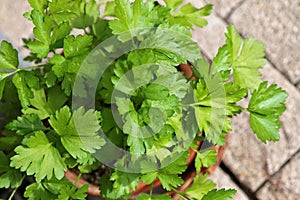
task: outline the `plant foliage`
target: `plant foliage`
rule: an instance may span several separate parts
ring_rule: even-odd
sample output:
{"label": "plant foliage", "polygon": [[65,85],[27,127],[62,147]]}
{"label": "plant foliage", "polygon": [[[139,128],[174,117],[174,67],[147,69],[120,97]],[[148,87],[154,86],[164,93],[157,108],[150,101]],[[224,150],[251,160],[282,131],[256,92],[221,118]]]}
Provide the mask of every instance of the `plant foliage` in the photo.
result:
{"label": "plant foliage", "polygon": [[[261,79],[259,69],[266,64],[264,45],[252,38],[243,39],[232,25],[228,26],[225,44],[220,49],[211,64],[202,56],[197,43],[191,40],[191,31],[195,26],[202,27],[207,24],[205,17],[211,13],[212,5],[197,8],[189,3],[183,5],[183,0],[165,0],[165,6],[153,0],[141,1],[116,0],[106,3],[90,0],[27,0],[33,9],[23,15],[34,24],[33,38],[23,40],[30,53],[25,59],[34,65],[22,68],[18,59],[18,53],[8,41],[2,41],[0,47],[0,110],[2,126],[0,136],[0,188],[18,188],[26,177],[35,181],[25,189],[24,197],[30,200],[48,199],[86,199],[88,186],[78,187],[64,178],[65,170],[75,168],[84,173],[91,172],[102,164],[113,163],[105,168],[99,183],[101,196],[107,199],[128,199],[141,182],[151,185],[158,179],[166,191],[173,191],[183,199],[232,199],[236,190],[215,190],[216,185],[204,175],[195,177],[192,186],[185,191],[177,190],[184,182],[182,176],[187,168],[186,163],[191,149],[196,152],[195,167],[198,175],[203,168],[207,168],[217,163],[217,152],[212,149],[198,151],[196,145],[206,140],[214,145],[225,145],[225,135],[231,130],[231,118],[243,111],[250,113],[249,123],[254,133],[263,142],[279,140],[280,116],[285,110],[286,92],[275,84],[269,85]],[[150,193],[141,195],[136,199],[173,199],[166,194],[152,196],[152,187]],[[129,157],[106,149],[108,143],[134,156]],[[181,64],[189,64],[192,71],[190,76],[183,76]],[[97,94],[88,100],[90,83],[96,80],[98,84],[91,90]],[[89,62],[90,55],[105,56],[101,63],[95,59],[95,64]],[[251,97],[247,108],[240,107],[239,101],[247,98],[250,93]],[[138,169],[137,173],[118,170],[118,166]],[[75,99],[89,106],[74,106],[71,101]],[[73,88],[77,80],[84,82],[82,87]],[[106,44],[100,51],[93,51],[98,44]],[[119,46],[125,48],[123,55],[117,55]],[[118,38],[115,43],[104,43],[112,37]],[[115,163],[109,159],[117,155],[121,158]],[[93,156],[103,149],[107,150],[99,157]],[[101,4],[107,5],[104,13],[100,13]],[[89,65],[97,68],[81,68]],[[108,66],[106,70],[102,70],[104,65]],[[101,163],[102,158],[108,162]],[[73,34],[79,30],[81,34]],[[126,46],[134,47],[128,50]]]}

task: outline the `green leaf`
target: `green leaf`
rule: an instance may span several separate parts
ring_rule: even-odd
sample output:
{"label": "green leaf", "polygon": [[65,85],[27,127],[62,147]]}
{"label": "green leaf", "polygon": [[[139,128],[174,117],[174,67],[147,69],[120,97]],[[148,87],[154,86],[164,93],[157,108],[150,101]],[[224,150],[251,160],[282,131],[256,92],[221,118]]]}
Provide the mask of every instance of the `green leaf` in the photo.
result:
{"label": "green leaf", "polygon": [[129,1],[125,0],[116,0],[115,3],[116,4],[115,9],[115,16],[118,18],[110,21],[109,24],[113,34],[118,35],[120,34],[120,40],[124,42],[129,40],[135,36],[137,36],[139,32],[143,29],[145,29],[153,27],[157,19],[157,15],[152,15],[151,12],[153,8],[153,2],[151,1],[145,3],[141,0],[137,0],[131,5]]}
{"label": "green leaf", "polygon": [[77,13],[77,17],[75,18],[71,21],[71,25],[75,28],[84,29],[96,23],[97,19],[99,18],[100,12],[99,6],[101,6],[94,0],[92,0],[87,2],[82,0],[79,6],[79,13]]}
{"label": "green leaf", "polygon": [[184,1],[180,0],[164,0],[167,6],[171,8],[173,11],[177,9],[182,3]]}
{"label": "green leaf", "polygon": [[195,177],[194,180],[193,184],[187,189],[185,193],[191,197],[195,199],[200,199],[202,200],[203,196],[204,196],[216,187],[216,184],[211,181],[212,180],[207,179],[207,174],[197,177]]}
{"label": "green leaf", "polygon": [[30,50],[31,50],[33,54],[35,54],[37,58],[45,58],[47,57],[50,50],[49,46],[48,45],[36,40],[32,41],[29,41],[27,45]]}
{"label": "green leaf", "polygon": [[38,184],[41,184],[43,188],[44,188],[48,191],[54,195],[58,195],[62,192],[64,192],[64,187],[68,187],[73,185],[75,187],[68,179],[64,178],[60,180],[54,178],[50,180],[44,180],[40,183]]}
{"label": "green leaf", "polygon": [[15,73],[16,72],[6,73],[0,71],[0,100],[2,99],[4,90],[5,88],[7,78]]}
{"label": "green leaf", "polygon": [[243,99],[247,97],[248,93],[247,89],[245,89],[241,88],[234,84],[230,82],[226,82],[228,83],[224,83],[225,90],[226,94],[226,115],[229,116],[235,116],[233,115],[238,114],[242,111],[242,107],[238,106],[236,103]]}
{"label": "green leaf", "polygon": [[78,189],[73,185],[66,185],[61,189],[60,194],[58,197],[58,200],[67,200],[72,199],[81,200],[85,200],[87,196],[88,186],[86,183],[85,185]]}
{"label": "green leaf", "polygon": [[59,45],[55,46],[56,47],[62,47],[63,39],[67,37],[70,33],[71,32],[71,28],[69,24],[67,22],[63,22],[63,23],[53,28],[53,32],[51,38],[51,43],[54,44],[57,42],[59,42]]}
{"label": "green leaf", "polygon": [[0,176],[0,188],[18,188],[22,183],[22,175],[20,171],[15,169],[12,169],[11,167],[11,169],[7,171]]}
{"label": "green leaf", "polygon": [[215,190],[212,190],[205,195],[201,200],[213,200],[211,199],[216,200],[232,200],[232,199],[236,193],[237,191],[233,189],[226,190],[224,189],[219,190],[213,189]]}
{"label": "green leaf", "polygon": [[64,91],[67,96],[70,96],[76,77],[78,71],[82,63],[86,57],[90,50],[91,45],[93,40],[92,36],[87,35],[81,36],[83,35],[79,35],[75,38],[74,36],[69,36],[64,39],[64,56],[60,55],[61,54],[56,54],[51,58],[50,63],[55,65],[52,68],[55,75],[61,80],[62,80],[61,87]]}
{"label": "green leaf", "polygon": [[113,184],[109,179],[107,176],[102,176],[100,180],[99,181],[100,189],[100,193],[101,197],[103,197],[107,199],[117,199],[119,198],[115,193],[114,191]]}
{"label": "green leaf", "polygon": [[170,174],[160,173],[162,174],[158,174],[158,178],[160,181],[162,185],[162,187],[168,191],[170,191],[174,188],[176,188],[184,183],[183,179],[178,176],[179,175],[174,174]]}
{"label": "green leaf", "polygon": [[17,118],[17,116],[21,115],[21,107],[20,102],[18,96],[17,90],[10,78],[10,81],[7,81],[5,85],[3,95],[1,101],[0,107],[1,113],[2,113],[4,118],[2,118],[1,123],[5,124]]}
{"label": "green leaf", "polygon": [[69,25],[71,21],[78,16],[81,10],[80,7],[80,3],[81,1],[60,0],[51,0],[53,1],[49,2],[49,7],[51,15],[51,16],[56,23],[58,24],[62,24],[63,22],[67,22]]}
{"label": "green leaf", "polygon": [[228,123],[230,123],[226,114],[226,94],[222,85],[224,84],[220,80],[212,78],[204,79],[200,79],[196,86],[194,90],[196,106],[195,109],[195,113],[198,126],[200,131],[204,131],[206,136],[207,140],[212,142],[215,144],[223,145],[224,143],[223,132],[227,132]]}
{"label": "green leaf", "polygon": [[1,42],[0,53],[0,69],[13,70],[17,68],[19,64],[18,58],[18,54],[17,50],[13,48],[11,44],[4,40]]}
{"label": "green leaf", "polygon": [[64,179],[59,180],[55,179],[48,180],[44,180],[40,183],[35,183],[27,187],[25,193],[25,197],[29,197],[33,199],[52,199],[61,200],[78,199],[82,200],[86,199],[88,187],[89,186],[85,185],[77,190],[76,186],[64,178]]}
{"label": "green leaf", "polygon": [[14,75],[14,76],[12,80],[18,91],[19,101],[20,99],[21,104],[24,109],[28,108],[30,105],[30,99],[32,99],[34,97],[32,89],[38,89],[39,85],[39,78],[34,75],[33,72],[25,71],[21,71]]}
{"label": "green leaf", "polygon": [[64,41],[64,56],[65,54],[66,58],[69,58],[82,55],[89,53],[89,49],[92,44],[93,39],[92,36],[87,35],[81,36],[83,35],[79,35],[75,38],[74,36],[68,36]]}
{"label": "green leaf", "polygon": [[6,155],[1,151],[0,152],[0,188],[16,188],[20,186],[22,182],[22,175],[20,171],[12,168],[9,165],[9,157]]}
{"label": "green leaf", "polygon": [[34,96],[30,101],[31,105],[35,108],[28,108],[23,111],[26,114],[36,114],[38,115],[40,119],[45,119],[56,112],[61,106],[63,106],[67,99],[66,95],[64,94],[58,86],[51,88],[47,91],[47,99],[44,89],[37,90],[33,90]]}
{"label": "green leaf", "polygon": [[209,167],[213,165],[217,162],[217,154],[215,150],[206,150],[199,152],[197,150],[197,154],[195,160],[195,165],[197,173],[200,173],[202,167]]}
{"label": "green leaf", "polygon": [[285,102],[288,96],[286,92],[275,84],[270,85],[268,88],[267,83],[268,82],[265,82],[261,83],[258,89],[253,92],[251,99],[249,103],[249,107],[248,109],[262,115],[271,115],[275,113],[279,114],[280,115],[285,111],[286,105],[285,107]]}
{"label": "green leaf", "polygon": [[262,142],[266,143],[266,141],[279,141],[280,137],[279,130],[281,126],[281,124],[279,120],[278,119],[279,116],[273,115],[274,116],[268,115],[270,116],[264,116],[259,114],[253,113],[251,113],[250,118],[250,124],[253,131]]}
{"label": "green leaf", "polygon": [[[188,155],[188,153],[186,152],[177,159],[170,164],[163,168],[159,170],[158,169],[157,177],[160,181],[162,185],[162,187],[168,191],[170,191],[174,188],[176,188],[184,183],[183,179],[177,175],[183,173],[186,169],[187,168],[186,164]],[[168,163],[170,161],[166,160],[162,160],[164,161],[161,161],[163,166],[166,162]]]}
{"label": "green leaf", "polygon": [[146,194],[142,194],[135,200],[172,200],[172,198],[166,194],[164,194],[153,196]]}
{"label": "green leaf", "polygon": [[[94,25],[93,23],[92,29],[93,33],[96,37],[99,43],[100,42],[101,42],[108,38],[112,36],[112,31],[109,27],[108,22],[107,20],[98,20]],[[115,3],[113,2],[107,2],[110,3]]]}
{"label": "green leaf", "polygon": [[97,113],[92,110],[84,111],[84,108],[82,107],[75,111],[72,117],[69,107],[66,106],[61,109],[55,113],[55,115],[51,116],[49,122],[57,134],[61,137],[61,141],[63,145],[70,154],[82,164],[90,163],[93,162],[93,158],[91,157],[91,153],[95,153],[96,150],[101,148],[104,144],[104,139],[99,136],[98,132],[100,128],[98,117],[98,113]]}
{"label": "green leaf", "polygon": [[52,25],[52,21],[48,15],[44,15],[36,10],[31,11],[31,17],[35,26],[34,30],[33,31],[34,35],[37,40],[31,41],[27,44],[29,48],[32,52],[37,54],[38,58],[46,58],[50,50],[51,38],[50,34],[51,34]]}
{"label": "green leaf", "polygon": [[52,146],[49,142],[45,134],[41,131],[39,131],[33,136],[32,136],[26,140],[26,147],[22,146],[19,146],[15,149],[16,155],[11,158],[10,166],[14,167],[22,171],[26,171],[27,175],[35,175],[37,182],[39,182],[45,178],[49,180],[54,176],[58,179],[62,179],[63,178],[66,167],[65,163],[64,163],[60,154],[56,148]]}
{"label": "green leaf", "polygon": [[105,6],[104,16],[115,16],[115,11],[114,13],[116,4],[114,1],[109,1],[111,2],[107,2],[105,5]]}
{"label": "green leaf", "polygon": [[46,87],[52,87],[56,85],[57,81],[57,77],[53,71],[49,71],[48,73],[45,73],[45,77],[44,75],[46,85],[48,86]]}
{"label": "green leaf", "polygon": [[47,102],[44,89],[39,89],[41,90],[33,90],[34,97],[31,99],[30,100],[30,104],[35,108],[28,108],[23,112],[26,114],[34,114],[38,115],[40,119],[45,119],[49,117],[55,111],[52,111]]}
{"label": "green leaf", "polygon": [[252,91],[258,87],[261,82],[260,76],[262,74],[256,70],[261,69],[266,63],[266,59],[264,58],[265,54],[264,52],[265,48],[262,43],[257,41],[252,38],[249,38],[243,41],[239,34],[237,32],[231,24],[228,28],[228,32],[226,35],[227,39],[226,42],[229,54],[228,62],[231,64],[231,68],[233,69],[234,83],[238,85],[242,88],[250,88]]}
{"label": "green leaf", "polygon": [[273,84],[268,87],[266,81],[260,84],[258,89],[254,91],[249,103],[248,110],[250,113],[250,125],[252,129],[257,136],[262,142],[271,141],[278,141],[280,137],[279,135],[279,131],[281,124],[279,120],[279,116],[284,112],[286,108],[285,103],[288,95],[283,89],[277,88],[277,84]]}
{"label": "green leaf", "polygon": [[50,88],[47,93],[47,103],[49,107],[53,112],[56,111],[64,105],[68,99],[68,98],[60,88],[59,86],[55,86],[51,88]]}
{"label": "green leaf", "polygon": [[56,199],[56,195],[55,195],[50,192],[44,187],[42,183],[33,183],[25,188],[27,189],[26,190],[24,194],[24,197],[28,198],[28,200],[38,200],[36,199],[43,200]]}
{"label": "green leaf", "polygon": [[[166,162],[169,164],[165,167],[159,170],[159,173],[175,174],[179,174],[183,173],[186,169],[187,168],[186,164],[188,159],[189,154],[188,152],[184,152],[178,159],[170,163],[168,163],[169,161]],[[164,159],[162,162],[162,165],[166,164],[165,163]]]}
{"label": "green leaf", "polygon": [[28,0],[29,3],[31,7],[40,12],[40,13],[44,13],[43,12],[47,5],[48,1],[46,0]]}
{"label": "green leaf", "polygon": [[[213,60],[211,71],[212,74],[221,73],[225,71],[225,72],[230,70],[230,63],[228,63],[228,58],[229,54],[227,45],[225,45],[220,48],[219,47],[218,53],[214,59]],[[228,79],[229,79],[229,76],[225,78]]]}
{"label": "green leaf", "polygon": [[[212,4],[209,4],[199,9],[194,8],[192,5],[192,4],[189,3],[182,7],[175,15],[174,21],[182,25],[189,26],[191,29],[193,24],[194,25],[198,27],[203,27],[207,25],[208,24],[207,20],[202,18],[202,17],[210,15],[212,10],[213,6]],[[185,21],[184,23],[182,19],[186,20]],[[177,20],[177,16],[178,18],[180,20]]]}
{"label": "green leaf", "polygon": [[82,173],[91,173],[93,171],[98,169],[99,168],[99,164],[98,162],[94,162],[92,165],[86,164],[88,165],[79,165],[77,166],[79,171]]}
{"label": "green leaf", "polygon": [[148,172],[148,173],[143,175],[141,178],[142,181],[150,185],[155,179],[157,176],[157,172]]}
{"label": "green leaf", "polygon": [[189,36],[177,31],[175,26],[173,26],[166,28],[162,26],[157,28],[156,32],[154,34],[150,34],[146,39],[141,42],[140,47],[141,49],[147,48],[152,49],[157,52],[166,55],[166,59],[172,59],[177,60],[174,62],[182,63],[186,63],[186,60],[193,61],[197,60],[201,57],[199,48],[198,44],[191,40]]}
{"label": "green leaf", "polygon": [[15,131],[19,135],[26,135],[26,134],[38,131],[45,131],[46,129],[46,128],[43,124],[37,114],[31,114],[30,115],[26,115],[20,116],[15,120],[6,125],[6,128],[11,129],[9,130]]}
{"label": "green leaf", "polygon": [[125,195],[126,196],[130,195],[130,191],[136,189],[138,185],[140,178],[140,174],[134,173],[128,173],[117,171],[116,171],[111,175],[110,180],[114,181],[113,186],[115,195],[120,197]]}
{"label": "green leaf", "polygon": [[3,92],[5,87],[6,81],[6,79],[2,79],[4,80],[0,80],[0,100],[1,100],[3,96]]}
{"label": "green leaf", "polygon": [[9,152],[13,151],[16,146],[17,146],[22,142],[23,138],[24,137],[15,134],[14,132],[6,130],[2,130],[1,134],[3,135],[0,138],[0,150],[4,151],[8,151]]}

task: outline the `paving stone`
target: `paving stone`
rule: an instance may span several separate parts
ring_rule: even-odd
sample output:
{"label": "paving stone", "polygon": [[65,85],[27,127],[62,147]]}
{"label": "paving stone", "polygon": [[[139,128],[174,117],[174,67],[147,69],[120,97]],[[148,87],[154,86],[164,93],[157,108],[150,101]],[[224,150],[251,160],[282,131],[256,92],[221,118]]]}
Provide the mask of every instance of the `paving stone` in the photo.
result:
{"label": "paving stone", "polygon": [[1,0],[0,13],[0,29],[3,34],[14,44],[14,47],[17,47],[21,52],[25,52],[23,46],[22,38],[27,38],[31,36],[32,36],[32,30],[33,26],[32,22],[31,22],[23,17],[23,13],[30,10],[30,7],[27,1],[24,0],[16,2],[9,0]]}
{"label": "paving stone", "polygon": [[226,39],[225,34],[227,26],[226,25],[224,21],[223,21],[214,14],[213,14],[205,18],[209,21],[208,25],[202,28],[195,28],[194,32],[193,33],[193,39],[199,43],[201,49],[204,50],[208,57],[212,58],[217,54],[219,47],[220,47],[225,43]]}
{"label": "paving stone", "polygon": [[[248,186],[248,188],[254,191],[264,182],[268,175],[267,156],[268,156],[266,148],[257,138],[252,132],[249,125],[248,116],[246,113],[243,113],[239,116],[234,118],[233,123],[233,130],[229,138],[228,147],[225,153],[223,160],[225,164],[235,175],[243,184]],[[288,155],[283,153],[282,157],[285,162],[288,158]],[[282,139],[280,143],[283,143]]]}
{"label": "paving stone", "polygon": [[283,200],[281,199],[290,200],[294,200],[299,199],[300,195],[300,153],[298,153],[286,166],[267,182],[267,184],[257,192],[257,195],[258,199],[265,200]]}
{"label": "paving stone", "polygon": [[214,4],[214,11],[224,18],[231,12],[232,12],[232,9],[234,9],[238,7],[244,2],[246,1],[244,0],[232,0],[228,1],[220,0],[205,0],[206,3]]}
{"label": "paving stone", "polygon": [[233,200],[249,200],[248,196],[244,193],[244,191],[235,184],[231,179],[222,169],[218,167],[213,174],[209,176],[210,179],[217,184],[217,188],[219,189],[223,188],[228,189],[236,189],[237,191],[236,195],[234,196]]}
{"label": "paving stone", "polygon": [[300,59],[299,55],[300,43],[300,22],[299,18],[300,8],[300,0],[287,0],[283,1],[277,0],[248,0],[231,15],[230,20],[244,36],[252,36],[266,43],[266,50],[268,57],[283,73],[287,75],[294,84],[300,80]]}

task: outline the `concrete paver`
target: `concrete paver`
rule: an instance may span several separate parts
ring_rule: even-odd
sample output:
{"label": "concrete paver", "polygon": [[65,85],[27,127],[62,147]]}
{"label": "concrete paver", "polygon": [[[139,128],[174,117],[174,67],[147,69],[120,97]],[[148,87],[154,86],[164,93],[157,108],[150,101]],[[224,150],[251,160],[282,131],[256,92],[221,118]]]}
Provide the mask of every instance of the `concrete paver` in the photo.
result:
{"label": "concrete paver", "polygon": [[232,188],[237,190],[237,192],[233,199],[234,200],[249,200],[248,196],[244,193],[242,189],[237,186],[231,179],[228,174],[225,173],[222,169],[218,167],[213,174],[209,176],[210,179],[217,184],[217,188],[219,189],[223,188],[228,189],[232,189]]}
{"label": "concrete paver", "polygon": [[23,55],[27,52],[23,46],[22,48],[23,44],[22,38],[27,38],[33,35],[32,32],[33,27],[33,23],[23,17],[24,13],[30,10],[30,7],[27,1],[28,0],[1,0],[0,5],[0,30],[14,45],[14,47],[18,49]]}
{"label": "concrete paver", "polygon": [[268,181],[267,184],[258,191],[257,195],[259,200],[283,200],[281,199],[290,200],[295,200],[299,199],[300,195],[300,153],[298,153],[295,157],[291,159],[291,161],[284,166],[282,170]]}
{"label": "concrete paver", "polygon": [[300,79],[300,59],[299,55],[300,43],[300,22],[299,18],[300,8],[300,0],[283,0],[285,1],[277,0],[248,0],[231,15],[230,20],[244,36],[252,36],[260,40],[266,44],[266,51],[270,60],[291,80],[293,84],[297,83]]}
{"label": "concrete paver", "polygon": [[224,18],[231,12],[233,11],[231,10],[237,7],[242,3],[246,1],[244,0],[232,0],[228,1],[222,0],[205,0],[206,3],[209,3],[214,5],[214,11],[218,13],[218,14]]}
{"label": "concrete paver", "polygon": [[217,53],[219,48],[220,47],[225,43],[226,39],[225,34],[227,27],[226,23],[219,18],[214,14],[213,14],[205,18],[209,21],[208,25],[202,28],[196,28],[193,32],[193,39],[198,42],[199,45],[202,50],[206,53],[209,58],[213,58]]}

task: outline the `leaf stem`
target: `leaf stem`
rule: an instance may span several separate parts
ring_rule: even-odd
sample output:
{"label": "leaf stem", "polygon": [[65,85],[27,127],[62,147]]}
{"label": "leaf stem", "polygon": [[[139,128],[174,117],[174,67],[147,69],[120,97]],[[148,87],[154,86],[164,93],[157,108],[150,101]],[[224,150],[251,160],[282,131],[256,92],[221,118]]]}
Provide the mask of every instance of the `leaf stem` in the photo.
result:
{"label": "leaf stem", "polygon": [[181,198],[185,200],[190,200],[188,198],[183,195],[185,194],[181,192],[174,188],[173,189]]}
{"label": "leaf stem", "polygon": [[14,196],[18,188],[18,187],[14,189],[10,196],[8,200],[12,200],[12,199]]}
{"label": "leaf stem", "polygon": [[153,182],[152,182],[149,194],[150,194],[151,199],[152,198],[153,188]]}
{"label": "leaf stem", "polygon": [[42,64],[40,65],[30,66],[22,68],[18,68],[17,71],[25,70],[30,69],[38,69],[45,66],[46,65]]}
{"label": "leaf stem", "polygon": [[75,187],[76,187],[82,175],[81,171],[78,175],[78,176],[75,181],[74,183]]}
{"label": "leaf stem", "polygon": [[25,175],[24,175],[21,180],[20,185],[14,189],[10,196],[8,200],[12,200],[12,199],[14,196],[16,192],[25,178]]}
{"label": "leaf stem", "polygon": [[182,105],[182,106],[191,107],[189,106],[194,107],[204,106],[199,102],[195,102],[197,103],[185,104]]}

